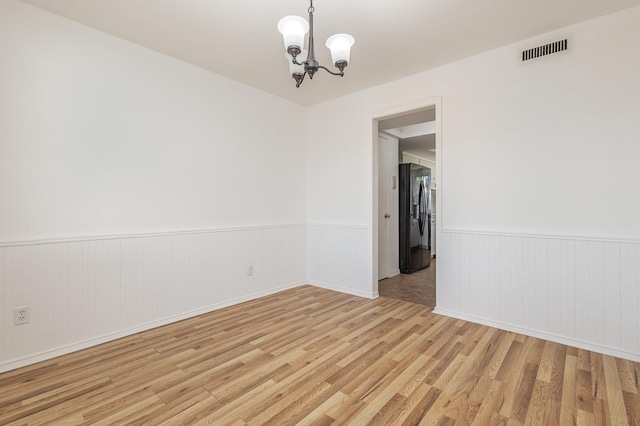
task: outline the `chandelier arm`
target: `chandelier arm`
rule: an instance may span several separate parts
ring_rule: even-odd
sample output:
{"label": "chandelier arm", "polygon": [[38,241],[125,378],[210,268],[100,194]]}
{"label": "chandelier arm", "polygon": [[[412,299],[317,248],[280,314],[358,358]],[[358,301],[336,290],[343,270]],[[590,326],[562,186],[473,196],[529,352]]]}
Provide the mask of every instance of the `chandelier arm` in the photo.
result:
{"label": "chandelier arm", "polygon": [[318,68],[322,68],[323,69],[329,73],[336,76],[344,76],[344,72],[343,71],[339,72],[334,72],[323,66],[319,65],[318,64]]}

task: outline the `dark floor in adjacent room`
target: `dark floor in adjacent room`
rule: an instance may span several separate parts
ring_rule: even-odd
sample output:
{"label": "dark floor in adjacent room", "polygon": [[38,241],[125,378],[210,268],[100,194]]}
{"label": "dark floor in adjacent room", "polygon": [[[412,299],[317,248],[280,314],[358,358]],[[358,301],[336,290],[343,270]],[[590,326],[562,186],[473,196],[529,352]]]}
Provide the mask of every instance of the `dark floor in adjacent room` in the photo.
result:
{"label": "dark floor in adjacent room", "polygon": [[430,267],[415,272],[412,274],[400,274],[394,277],[384,279],[379,281],[378,286],[379,295],[383,297],[387,297],[406,301],[427,306],[432,308],[435,307],[436,297],[436,259],[432,257]]}

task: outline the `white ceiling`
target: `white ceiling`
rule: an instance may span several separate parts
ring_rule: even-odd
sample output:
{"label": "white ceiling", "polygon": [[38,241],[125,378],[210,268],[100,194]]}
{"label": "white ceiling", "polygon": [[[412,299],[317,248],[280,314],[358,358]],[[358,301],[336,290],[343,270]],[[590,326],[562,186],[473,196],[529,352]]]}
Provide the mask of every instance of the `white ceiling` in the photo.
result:
{"label": "white ceiling", "polygon": [[431,159],[435,160],[436,139],[434,133],[428,134],[409,138],[399,139],[399,151],[424,159]]}
{"label": "white ceiling", "polygon": [[436,112],[435,107],[413,113],[405,114],[384,120],[378,121],[378,130],[388,134],[397,138],[399,143],[398,149],[402,152],[424,159],[431,159],[435,162],[435,150],[436,146],[435,133],[435,126]]}
{"label": "white ceiling", "polygon": [[230,78],[303,105],[310,105],[390,81],[536,35],[640,4],[640,0],[322,0],[314,1],[316,55],[321,64],[330,67],[330,56],[324,44],[327,37],[339,31],[354,35],[356,41],[345,77],[333,77],[321,70],[311,82],[307,78],[300,88],[296,89],[285,60],[282,38],[276,27],[278,20],[287,15],[307,16],[308,0],[21,0],[23,1],[201,67]]}

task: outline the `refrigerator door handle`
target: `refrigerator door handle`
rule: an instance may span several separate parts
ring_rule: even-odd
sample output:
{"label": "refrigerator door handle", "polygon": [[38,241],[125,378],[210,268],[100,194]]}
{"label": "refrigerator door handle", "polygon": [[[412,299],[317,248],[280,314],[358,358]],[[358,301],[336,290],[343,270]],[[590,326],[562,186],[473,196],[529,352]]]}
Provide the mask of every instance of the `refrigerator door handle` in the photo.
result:
{"label": "refrigerator door handle", "polygon": [[431,216],[429,213],[429,218],[427,228],[428,226],[428,249],[431,250],[432,235],[431,224]]}
{"label": "refrigerator door handle", "polygon": [[421,180],[419,190],[419,200],[418,204],[419,214],[419,226],[420,236],[424,236],[424,231],[426,219],[426,193],[424,184]]}

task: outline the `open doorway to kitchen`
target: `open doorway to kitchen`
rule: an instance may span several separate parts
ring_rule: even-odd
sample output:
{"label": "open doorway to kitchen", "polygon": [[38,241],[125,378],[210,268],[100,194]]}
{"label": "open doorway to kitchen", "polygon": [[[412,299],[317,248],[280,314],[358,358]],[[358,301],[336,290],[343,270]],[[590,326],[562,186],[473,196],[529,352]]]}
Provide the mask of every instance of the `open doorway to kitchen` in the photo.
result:
{"label": "open doorway to kitchen", "polygon": [[377,239],[377,262],[378,292],[380,296],[396,298],[431,307],[436,307],[437,234],[438,222],[438,172],[439,118],[439,99],[431,104],[383,116],[374,121],[377,127],[376,163],[374,167],[374,187],[377,182],[377,203],[374,207],[374,214],[377,218],[377,236],[374,240],[374,247]]}

